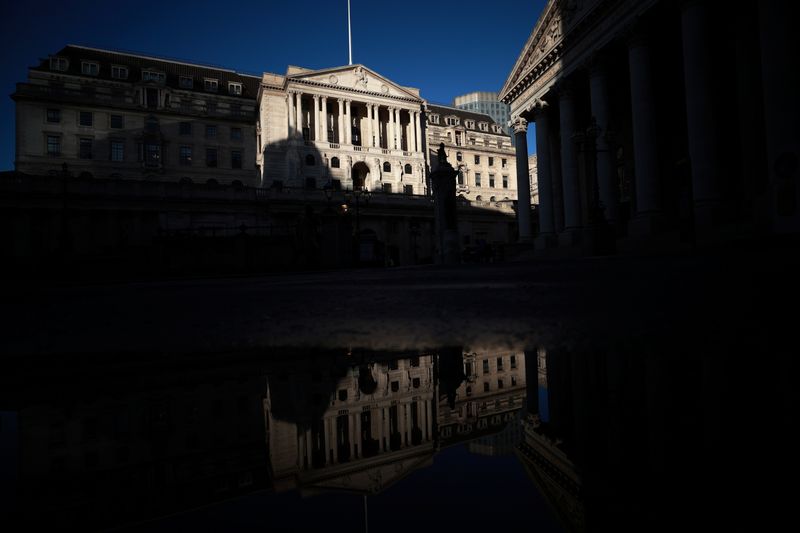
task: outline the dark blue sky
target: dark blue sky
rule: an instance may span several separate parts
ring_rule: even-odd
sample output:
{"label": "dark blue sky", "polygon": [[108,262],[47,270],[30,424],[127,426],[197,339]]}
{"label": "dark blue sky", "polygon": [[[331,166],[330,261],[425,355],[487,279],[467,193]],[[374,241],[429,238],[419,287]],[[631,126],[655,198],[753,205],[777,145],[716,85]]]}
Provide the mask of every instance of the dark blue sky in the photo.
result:
{"label": "dark blue sky", "polygon": [[[15,83],[26,80],[28,67],[69,43],[137,52],[221,66],[255,74],[266,71],[284,73],[289,64],[315,69],[344,65],[348,61],[346,0],[279,0],[212,2],[193,1],[123,2],[72,0],[56,2],[3,2],[0,30],[3,54],[0,82],[4,96],[0,101],[0,170],[13,169],[14,147],[14,102],[8,97],[14,90]],[[418,87],[427,101],[448,104],[454,96],[476,90],[498,91],[502,86],[546,2],[542,0],[447,1],[407,0],[400,2],[352,0],[353,62],[364,64],[399,84]],[[533,137],[529,137],[529,152],[535,152]]]}

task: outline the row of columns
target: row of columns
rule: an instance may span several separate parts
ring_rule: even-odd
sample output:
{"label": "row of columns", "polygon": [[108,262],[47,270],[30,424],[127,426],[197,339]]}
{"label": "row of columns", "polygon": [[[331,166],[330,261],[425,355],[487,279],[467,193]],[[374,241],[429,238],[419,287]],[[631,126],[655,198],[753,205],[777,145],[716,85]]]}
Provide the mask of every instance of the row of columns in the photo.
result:
{"label": "row of columns", "polygon": [[[540,236],[547,238],[555,233],[556,210],[562,207],[565,234],[582,227],[576,142],[576,101],[569,80],[561,80],[556,88],[554,102],[537,101],[528,116],[535,121],[538,169]],[[717,171],[716,136],[712,111],[713,107],[707,37],[704,32],[706,8],[702,2],[686,2],[682,11],[683,47],[689,151],[691,160],[693,195],[696,213],[717,203],[719,196]],[[652,85],[653,67],[649,42],[644,32],[636,32],[628,42],[633,149],[635,172],[636,210],[631,229],[632,233],[651,233],[661,210],[661,194],[658,176],[658,126],[656,122],[656,103]],[[613,148],[607,71],[602,61],[596,61],[589,70],[590,106],[597,130],[595,150],[597,169],[598,196],[604,207],[606,221],[613,225],[618,221],[619,209]],[[519,205],[523,205],[528,188],[527,161],[527,118],[519,117],[512,122],[516,134]],[[557,102],[560,120],[560,154],[551,149],[551,127],[548,107]],[[528,210],[519,209],[520,241],[531,239]],[[559,193],[554,187],[559,184],[560,175],[561,201],[557,206]]]}
{"label": "row of columns", "polygon": [[[365,103],[367,113],[365,118],[362,139],[362,146],[380,148],[382,124],[385,128],[388,149],[402,149],[402,129],[407,127],[407,151],[416,152],[421,151],[421,111],[369,103]],[[325,142],[332,142],[328,135],[328,96],[312,94],[314,108],[313,122],[315,123],[314,140]],[[290,137],[302,138],[303,119],[302,91],[290,91],[287,96]],[[337,130],[339,134],[339,143],[352,144],[352,99],[337,98],[338,108]],[[401,111],[406,111],[409,115],[410,123],[402,125]],[[380,119],[380,108],[387,109],[388,119],[382,123]],[[309,116],[309,129],[311,126],[311,121]]]}
{"label": "row of columns", "polygon": [[[363,455],[361,416],[361,412],[352,412],[347,415],[332,416],[325,419],[323,424],[326,459],[326,463],[330,461],[330,455],[334,457],[334,463],[338,462],[337,457],[337,421],[340,416],[348,416],[348,430],[347,435],[351,460],[358,455]],[[415,402],[397,404],[398,412],[397,429],[401,436],[401,446],[411,445],[412,417],[411,409],[415,407],[423,441],[430,441],[433,437],[432,412],[432,400],[427,399]],[[379,452],[389,452],[389,439],[391,434],[389,406],[371,410],[372,414],[371,428],[372,438],[379,442]],[[312,465],[312,451],[313,441],[311,428],[298,435],[298,445],[301,456],[305,456],[308,465]]]}

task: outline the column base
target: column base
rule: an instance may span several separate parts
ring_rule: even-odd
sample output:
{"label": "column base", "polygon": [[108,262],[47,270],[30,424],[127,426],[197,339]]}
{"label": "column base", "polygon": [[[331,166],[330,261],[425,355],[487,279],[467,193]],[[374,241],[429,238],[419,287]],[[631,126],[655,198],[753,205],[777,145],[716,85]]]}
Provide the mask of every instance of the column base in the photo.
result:
{"label": "column base", "polygon": [[583,236],[584,229],[579,227],[574,228],[565,228],[557,237],[559,247],[571,247],[580,245],[583,241],[584,234]]}
{"label": "column base", "polygon": [[647,212],[638,214],[628,222],[628,236],[638,238],[655,235],[664,230],[663,217],[660,212]]}
{"label": "column base", "polygon": [[553,233],[548,233],[546,234],[539,234],[534,240],[534,248],[537,250],[550,249],[558,247],[558,237]]}

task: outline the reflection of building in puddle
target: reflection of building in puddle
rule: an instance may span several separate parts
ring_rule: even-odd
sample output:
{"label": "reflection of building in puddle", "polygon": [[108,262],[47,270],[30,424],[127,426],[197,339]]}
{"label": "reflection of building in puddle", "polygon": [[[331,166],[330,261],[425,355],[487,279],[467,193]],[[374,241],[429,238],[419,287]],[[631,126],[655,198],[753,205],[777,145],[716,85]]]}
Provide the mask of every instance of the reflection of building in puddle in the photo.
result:
{"label": "reflection of building in puddle", "polygon": [[547,352],[543,347],[536,352],[537,374],[537,391],[529,391],[535,400],[529,403],[529,412],[522,423],[523,437],[517,447],[517,455],[532,480],[569,531],[582,531],[584,527],[584,509],[581,491],[582,482],[575,465],[563,450],[563,443],[550,424],[550,411]]}
{"label": "reflection of building in puddle", "polygon": [[346,490],[364,493],[376,493],[416,469],[429,465],[439,447],[492,436],[509,428],[502,439],[512,440],[518,414],[525,403],[525,368],[522,353],[464,353],[459,347],[407,358],[372,355],[364,357],[336,370],[336,366],[297,369],[292,376],[277,375],[269,379],[268,393],[264,403],[270,455],[276,490],[299,488],[307,493],[323,490]]}
{"label": "reflection of building in puddle", "polygon": [[[524,352],[516,352],[483,350],[476,352],[465,353],[463,357],[464,380],[458,387],[453,398],[439,398],[439,433],[442,445],[446,446],[454,443],[481,438],[481,442],[469,447],[471,451],[483,450],[486,454],[491,447],[498,453],[502,441],[513,442],[520,434],[515,428],[516,414],[524,407],[526,395],[525,364]],[[496,438],[487,439],[487,435],[499,434]]]}
{"label": "reflection of building in puddle", "polygon": [[[280,490],[300,487],[305,490],[322,489],[341,489],[368,492],[376,492],[418,467],[428,463],[433,454],[435,435],[434,402],[436,386],[434,378],[434,355],[422,355],[410,358],[368,362],[348,368],[344,376],[337,379],[329,374],[327,380],[317,371],[305,376],[299,374],[290,378],[290,385],[271,379],[265,404],[269,449],[273,469],[275,487]],[[295,413],[279,418],[273,415],[272,406],[275,393],[290,393],[295,400]]]}

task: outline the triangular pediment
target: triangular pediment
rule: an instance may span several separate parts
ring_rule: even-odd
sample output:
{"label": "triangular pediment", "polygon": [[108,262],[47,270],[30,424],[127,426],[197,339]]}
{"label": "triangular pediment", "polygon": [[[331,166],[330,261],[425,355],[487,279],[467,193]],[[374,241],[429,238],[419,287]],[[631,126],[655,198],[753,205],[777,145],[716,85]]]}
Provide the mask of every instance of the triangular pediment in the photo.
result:
{"label": "triangular pediment", "polygon": [[514,88],[537,64],[543,58],[555,47],[562,42],[564,30],[561,14],[563,0],[549,0],[536,23],[528,39],[503,86],[498,99],[503,100]]}
{"label": "triangular pediment", "polygon": [[293,82],[323,86],[331,89],[352,92],[370,93],[387,97],[406,99],[422,102],[417,89],[401,86],[363,65],[349,65],[327,69],[291,73],[287,73],[287,85]]}

